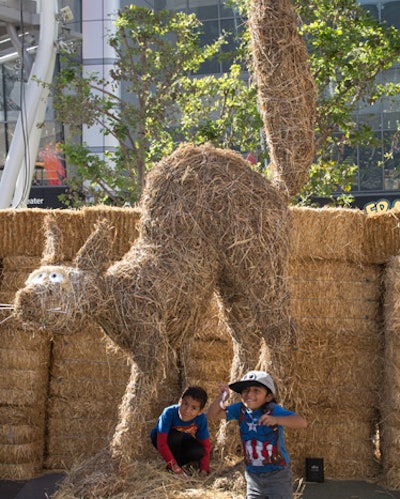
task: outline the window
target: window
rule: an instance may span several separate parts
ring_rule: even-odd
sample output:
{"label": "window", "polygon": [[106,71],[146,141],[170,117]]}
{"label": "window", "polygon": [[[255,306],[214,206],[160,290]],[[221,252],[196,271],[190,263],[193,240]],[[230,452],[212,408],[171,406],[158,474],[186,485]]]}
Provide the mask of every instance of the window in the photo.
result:
{"label": "window", "polygon": [[394,1],[390,2],[384,3],[381,6],[381,20],[387,23],[388,25],[393,26],[398,29],[400,29],[400,1]]}
{"label": "window", "polygon": [[188,14],[195,13],[199,20],[214,19],[218,19],[218,1],[214,0],[191,0],[187,3],[189,4],[188,9]]}
{"label": "window", "polygon": [[242,29],[243,23],[242,19],[238,18],[230,7],[226,6],[224,0],[155,0],[155,11],[167,9],[173,12],[179,11],[183,11],[189,14],[195,14],[198,19],[202,22],[202,34],[200,38],[200,44],[205,45],[210,44],[216,41],[223,32],[230,33],[227,35],[228,43],[221,48],[221,57],[216,56],[213,60],[205,62],[200,69],[199,74],[206,74],[219,73],[228,71],[233,59],[228,55],[237,46],[237,39],[236,34]]}
{"label": "window", "polygon": [[186,0],[155,0],[155,8],[154,6],[155,11],[165,10],[176,11],[186,11]]}
{"label": "window", "polygon": [[359,186],[360,190],[365,191],[379,191],[383,190],[383,171],[382,138],[380,133],[375,133],[375,142],[368,147],[359,147],[359,156],[358,160],[360,185]]}
{"label": "window", "polygon": [[384,149],[384,190],[400,190],[400,152],[399,133],[388,131],[384,133],[383,139]]}
{"label": "window", "polygon": [[366,4],[362,5],[363,9],[369,13],[370,15],[370,16],[379,21],[379,13],[377,5],[371,4]]}
{"label": "window", "polygon": [[[200,37],[200,41],[201,45],[206,45],[211,43],[218,39],[219,34],[219,30],[218,21],[216,20],[214,21],[209,21],[203,22],[203,25],[201,29],[202,33]],[[220,73],[220,65],[217,54],[212,60],[209,60],[203,63],[199,71],[199,74]]]}

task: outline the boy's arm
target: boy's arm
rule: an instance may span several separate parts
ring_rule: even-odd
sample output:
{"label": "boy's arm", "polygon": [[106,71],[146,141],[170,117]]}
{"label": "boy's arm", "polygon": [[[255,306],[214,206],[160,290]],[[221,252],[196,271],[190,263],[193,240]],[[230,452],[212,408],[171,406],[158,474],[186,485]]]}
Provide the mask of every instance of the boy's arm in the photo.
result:
{"label": "boy's arm", "polygon": [[168,433],[163,433],[157,432],[157,449],[167,464],[167,465],[173,469],[176,464],[177,466],[177,463],[167,443]]}
{"label": "boy's arm", "polygon": [[199,463],[200,471],[203,471],[209,473],[210,471],[210,465],[209,467],[210,462],[211,442],[209,438],[202,440],[198,440],[203,447],[204,449],[204,454]]}
{"label": "boy's arm", "polygon": [[225,398],[229,393],[229,387],[225,384],[221,384],[219,387],[219,393],[215,399],[210,405],[207,411],[207,417],[210,419],[226,419],[226,415],[225,406],[224,401],[225,403]]}
{"label": "boy's arm", "polygon": [[305,419],[301,416],[295,413],[291,415],[272,416],[274,415],[265,414],[260,417],[258,421],[259,424],[271,426],[278,425],[289,428],[294,429],[302,429],[307,427],[307,423]]}
{"label": "boy's arm", "polygon": [[168,434],[162,433],[157,432],[157,447],[159,452],[166,462],[168,467],[175,473],[178,474],[186,479],[187,477],[183,469],[179,466],[170,449],[167,442]]}

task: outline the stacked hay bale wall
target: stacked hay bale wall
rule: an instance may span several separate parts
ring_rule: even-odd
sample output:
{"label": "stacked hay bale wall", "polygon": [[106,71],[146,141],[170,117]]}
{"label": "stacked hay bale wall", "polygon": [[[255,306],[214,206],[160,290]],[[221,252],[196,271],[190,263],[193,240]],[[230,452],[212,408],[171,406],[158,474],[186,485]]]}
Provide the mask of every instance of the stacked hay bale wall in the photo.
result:
{"label": "stacked hay bale wall", "polygon": [[[297,323],[298,344],[293,356],[295,369],[292,389],[298,410],[305,416],[310,425],[306,436],[296,433],[297,442],[293,447],[295,455],[324,458],[325,474],[328,478],[345,479],[365,477],[376,478],[379,471],[374,453],[374,441],[379,410],[379,395],[382,366],[382,347],[380,317],[381,270],[377,266],[335,261],[310,261],[297,261],[292,270],[293,313]],[[300,459],[300,465],[304,465],[304,459]]]}
{"label": "stacked hay bale wall", "polygon": [[[32,336],[29,332],[16,329],[11,320],[6,322],[1,326],[0,345],[0,476],[5,479],[23,479],[33,477],[42,470],[43,466],[45,425],[46,425],[45,408],[47,397],[47,388],[49,372],[50,344],[47,338],[39,335]],[[38,265],[40,259],[21,256],[4,256],[2,260],[0,297],[2,303],[10,303],[16,291],[23,283],[30,271]],[[1,318],[4,314],[0,314],[0,322],[7,317]]]}
{"label": "stacked hay bale wall", "polygon": [[[352,210],[326,210],[315,211],[306,210],[294,210],[293,244],[297,251],[293,253],[290,272],[291,280],[292,312],[297,328],[297,348],[294,352],[292,391],[297,410],[310,422],[306,437],[298,432],[291,434],[294,460],[299,473],[304,467],[304,457],[324,458],[325,474],[328,478],[346,479],[377,476],[379,470],[374,452],[374,440],[379,409],[379,393],[382,368],[381,308],[380,304],[382,292],[381,266],[368,263],[363,253],[365,215],[361,212]],[[313,238],[304,238],[305,226],[308,234],[313,234]]]}
{"label": "stacked hay bale wall", "polygon": [[383,312],[381,334],[383,358],[383,368],[378,382],[380,418],[378,429],[378,450],[381,468],[381,481],[388,488],[394,490],[400,490],[399,470],[400,454],[400,426],[397,414],[399,406],[398,390],[400,385],[400,364],[398,360],[399,333],[398,310],[400,300],[399,271],[398,256],[400,252],[400,226],[399,221],[400,215],[399,211],[391,211],[381,215],[366,218],[363,252],[368,261],[382,266],[384,270],[382,302]]}
{"label": "stacked hay bale wall", "polygon": [[[118,406],[124,393],[130,370],[129,359],[117,349],[113,348],[98,328],[88,324],[77,336],[50,338],[40,332],[24,331],[17,329],[13,320],[9,318],[10,310],[4,309],[0,314],[0,479],[27,479],[37,475],[45,469],[68,469],[76,462],[95,453],[104,447],[117,422]],[[39,266],[44,245],[43,224],[47,212],[42,210],[0,211],[1,240],[0,245],[0,303],[11,304],[18,289],[22,287],[30,272]],[[96,209],[85,212],[59,211],[56,216],[64,235],[64,254],[66,263],[72,258],[91,232],[94,221],[100,218],[109,218],[115,226],[116,239],[113,248],[113,258],[118,260],[138,234],[136,228],[138,213],[131,210],[128,218],[122,210]]]}
{"label": "stacked hay bale wall", "polygon": [[387,268],[386,281],[385,326],[384,378],[381,389],[382,407],[381,444],[382,459],[385,485],[389,488],[400,490],[400,466],[399,462],[400,452],[400,420],[399,416],[400,404],[400,282],[400,256],[391,257]]}
{"label": "stacked hay bale wall", "polygon": [[89,325],[74,337],[56,336],[53,341],[52,362],[50,368],[50,382],[48,391],[47,408],[48,420],[44,467],[48,469],[69,469],[106,446],[113,433],[117,419],[117,410],[129,379],[130,367],[129,359],[119,350],[110,348],[109,342],[105,338],[99,327]]}
{"label": "stacked hay bale wall", "polygon": [[[305,457],[323,457],[326,476],[331,479],[371,479],[379,474],[377,446],[374,440],[380,427],[384,448],[383,468],[388,486],[400,487],[393,470],[400,451],[392,443],[400,440],[400,431],[395,418],[397,380],[396,345],[396,314],[394,305],[398,292],[395,273],[384,274],[386,264],[400,249],[399,214],[391,213],[368,218],[362,212],[347,210],[292,208],[293,223],[290,280],[292,299],[292,314],[296,322],[297,340],[292,356],[292,375],[286,382],[290,406],[306,416],[310,428],[304,432],[288,432],[288,445],[297,475],[304,475]],[[5,309],[0,314],[0,384],[0,479],[30,478],[44,469],[70,468],[76,458],[90,456],[103,447],[117,420],[117,411],[129,374],[129,360],[121,352],[110,350],[100,331],[90,325],[75,336],[50,339],[39,333],[33,334],[16,330]],[[11,303],[15,292],[31,269],[38,265],[43,248],[42,225],[46,211],[22,210],[15,212],[0,212],[1,303]],[[227,379],[232,355],[232,347],[216,301],[211,307],[202,328],[193,341],[184,370],[186,382],[204,385],[212,397],[219,381]],[[113,260],[117,260],[126,252],[137,235],[136,228],[139,213],[133,209],[98,208],[73,211],[52,212],[61,222],[65,239],[64,250],[66,262],[74,256],[98,219],[107,218],[115,228]],[[388,290],[386,336],[383,329],[383,307],[385,286]],[[383,403],[380,395],[383,382],[387,389]],[[160,409],[174,401],[160,400]]]}

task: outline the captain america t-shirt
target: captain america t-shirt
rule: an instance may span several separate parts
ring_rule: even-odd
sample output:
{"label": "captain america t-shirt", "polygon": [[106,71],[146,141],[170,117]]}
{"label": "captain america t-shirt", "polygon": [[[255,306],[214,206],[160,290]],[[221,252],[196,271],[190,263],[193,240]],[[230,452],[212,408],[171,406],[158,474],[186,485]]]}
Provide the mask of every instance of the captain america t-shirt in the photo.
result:
{"label": "captain america t-shirt", "polygon": [[[280,469],[290,462],[289,456],[285,448],[283,427],[278,425],[273,427],[265,425],[259,425],[258,420],[265,413],[261,409],[253,410],[247,409],[241,401],[226,407],[226,417],[227,421],[238,420],[246,467],[249,472],[269,472]],[[276,404],[271,404],[272,408],[270,413],[274,416],[286,416],[293,415],[294,413]]]}

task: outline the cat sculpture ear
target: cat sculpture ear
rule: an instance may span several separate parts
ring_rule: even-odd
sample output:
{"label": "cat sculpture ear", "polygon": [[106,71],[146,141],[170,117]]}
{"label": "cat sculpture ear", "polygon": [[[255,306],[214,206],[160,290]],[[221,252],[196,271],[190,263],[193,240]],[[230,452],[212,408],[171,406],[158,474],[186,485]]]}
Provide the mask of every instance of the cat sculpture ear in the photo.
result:
{"label": "cat sculpture ear", "polygon": [[61,265],[63,258],[63,254],[62,250],[63,244],[63,238],[62,233],[57,224],[54,216],[50,215],[45,218],[45,228],[46,240],[45,245],[42,256],[41,262],[41,266],[50,265]]}
{"label": "cat sculpture ear", "polygon": [[74,263],[78,269],[92,271],[101,272],[106,270],[110,264],[110,259],[112,243],[111,232],[111,227],[107,219],[97,222],[94,230],[77,254]]}
{"label": "cat sculpture ear", "polygon": [[[111,237],[111,226],[107,220],[102,220],[96,224],[95,229],[76,255],[75,262],[76,267],[83,270],[92,270],[100,271],[104,270],[109,266],[112,242]],[[62,249],[63,247],[63,236],[54,216],[50,215],[45,220],[45,226],[46,240],[41,261],[41,266],[50,265],[61,265],[63,261],[64,257]]]}

